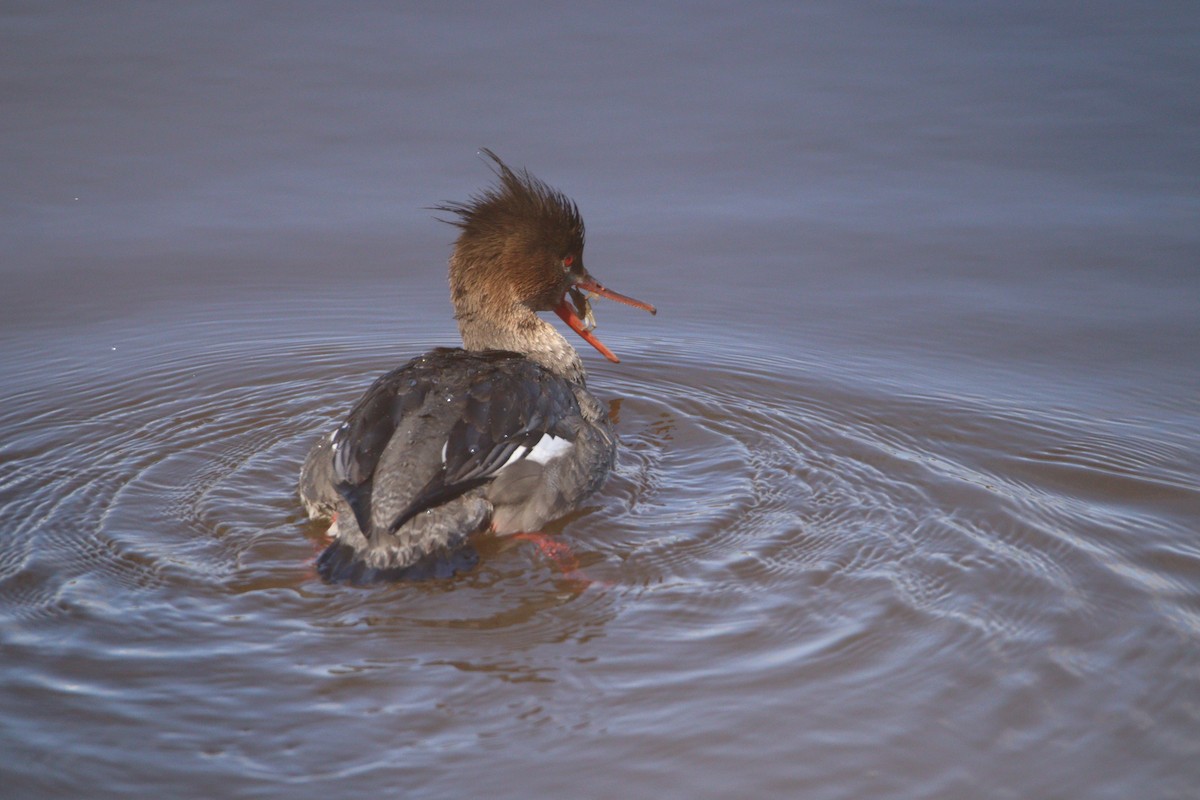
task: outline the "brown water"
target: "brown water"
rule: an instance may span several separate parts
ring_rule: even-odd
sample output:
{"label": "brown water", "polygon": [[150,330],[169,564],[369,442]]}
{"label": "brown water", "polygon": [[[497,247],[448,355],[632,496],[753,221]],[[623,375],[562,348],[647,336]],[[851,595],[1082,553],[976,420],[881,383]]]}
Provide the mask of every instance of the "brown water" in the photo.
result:
{"label": "brown water", "polygon": [[[6,3],[1,11],[0,272],[0,793],[7,797],[502,797],[1105,798],[1196,797],[1200,766],[1200,28],[1195,4],[929,4],[851,9],[838,3],[460,7]],[[549,531],[575,551],[593,584],[576,582],[529,543],[495,543],[472,574],[450,581],[359,589],[323,585],[311,572],[322,531],[304,521],[294,488],[302,454],[378,373],[455,336],[443,275],[451,232],[422,207],[465,197],[487,181],[480,144],[531,170],[578,200],[589,226],[588,267],[609,286],[659,305],[658,318],[600,303],[600,334],[625,363],[585,353],[595,393],[611,401],[624,446],[615,475],[587,509]]]}

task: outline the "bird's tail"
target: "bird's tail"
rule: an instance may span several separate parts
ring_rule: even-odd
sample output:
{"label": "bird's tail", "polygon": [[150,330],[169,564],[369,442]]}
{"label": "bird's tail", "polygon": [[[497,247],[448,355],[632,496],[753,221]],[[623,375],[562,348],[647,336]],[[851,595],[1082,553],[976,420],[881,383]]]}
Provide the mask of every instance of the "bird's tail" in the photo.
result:
{"label": "bird's tail", "polygon": [[363,559],[362,553],[345,543],[335,540],[317,558],[316,566],[318,574],[327,582],[366,585],[383,582],[416,581],[448,578],[471,569],[479,562],[479,556],[474,547],[468,543],[453,549],[441,548],[404,567],[372,567]]}

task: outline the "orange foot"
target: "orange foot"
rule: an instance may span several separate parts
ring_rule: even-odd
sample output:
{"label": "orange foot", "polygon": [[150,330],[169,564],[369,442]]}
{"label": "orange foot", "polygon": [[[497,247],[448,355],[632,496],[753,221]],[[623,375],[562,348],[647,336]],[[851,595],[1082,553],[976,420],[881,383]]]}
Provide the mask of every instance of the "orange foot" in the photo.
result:
{"label": "orange foot", "polygon": [[558,569],[570,581],[578,584],[580,590],[584,589],[596,582],[581,571],[578,558],[566,543],[540,532],[533,533],[519,533],[511,535],[513,539],[532,542]]}
{"label": "orange foot", "polygon": [[533,542],[540,551],[564,573],[574,573],[578,571],[579,565],[578,559],[567,544],[542,533],[518,533],[513,535],[513,539]]}

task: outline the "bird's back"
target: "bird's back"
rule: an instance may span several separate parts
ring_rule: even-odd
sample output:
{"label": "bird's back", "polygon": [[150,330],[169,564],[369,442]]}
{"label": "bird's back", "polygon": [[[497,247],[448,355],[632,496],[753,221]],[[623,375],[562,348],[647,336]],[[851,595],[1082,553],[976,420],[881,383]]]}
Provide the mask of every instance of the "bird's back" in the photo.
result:
{"label": "bird's back", "polygon": [[[583,459],[606,469],[612,458],[612,441],[606,426],[587,422],[581,414],[576,386],[526,358],[503,351],[471,352],[443,347],[380,377],[355,405],[343,425],[313,446],[301,475],[301,495],[312,517],[336,517],[337,539],[318,561],[322,573],[327,579],[363,581],[379,577],[403,577],[402,572],[444,572],[473,533],[492,524],[497,512],[493,501],[506,503],[502,517],[540,524],[593,488],[597,480],[574,460],[569,463],[557,458],[577,446],[585,451]],[[556,495],[544,500],[546,472],[553,469]],[[608,451],[596,453],[597,432]]]}

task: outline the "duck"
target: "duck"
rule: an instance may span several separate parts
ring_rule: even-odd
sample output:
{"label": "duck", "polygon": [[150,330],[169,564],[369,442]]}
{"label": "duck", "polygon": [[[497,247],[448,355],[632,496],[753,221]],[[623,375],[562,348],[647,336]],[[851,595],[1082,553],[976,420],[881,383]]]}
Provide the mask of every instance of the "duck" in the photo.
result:
{"label": "duck", "polygon": [[616,458],[617,440],[606,407],[588,390],[583,359],[565,337],[539,313],[552,312],[612,363],[620,360],[596,338],[591,299],[601,297],[655,314],[654,306],[605,288],[584,267],[585,224],[575,202],[523,169],[514,170],[486,147],[480,151],[494,174],[495,183],[463,201],[432,206],[459,230],[449,262],[450,296],[463,346],[434,348],[376,379],[333,431],[320,437],[307,454],[300,473],[299,494],[310,520],[329,523],[329,543],[316,559],[316,572],[327,582],[361,584],[412,579],[445,578],[472,569],[479,560],[472,542],[477,535],[531,534],[572,511],[604,484]]}

